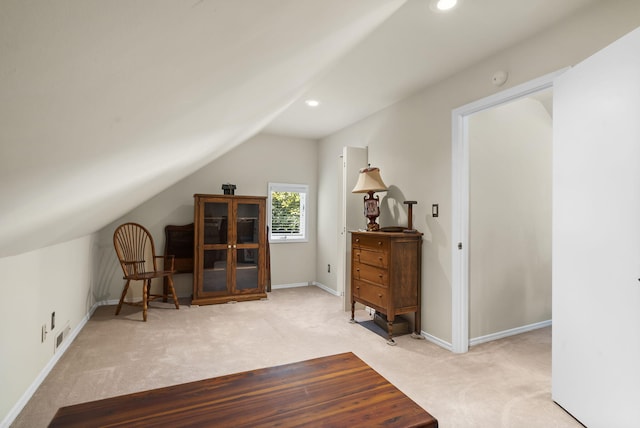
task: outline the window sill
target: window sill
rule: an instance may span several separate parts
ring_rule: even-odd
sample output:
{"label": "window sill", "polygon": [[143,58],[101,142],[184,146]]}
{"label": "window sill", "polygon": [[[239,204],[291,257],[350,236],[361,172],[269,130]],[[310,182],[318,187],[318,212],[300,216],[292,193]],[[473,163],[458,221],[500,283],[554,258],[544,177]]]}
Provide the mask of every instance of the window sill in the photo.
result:
{"label": "window sill", "polygon": [[270,245],[271,244],[285,244],[290,243],[288,244],[295,243],[306,243],[310,241],[307,239],[283,239],[281,240],[269,240]]}

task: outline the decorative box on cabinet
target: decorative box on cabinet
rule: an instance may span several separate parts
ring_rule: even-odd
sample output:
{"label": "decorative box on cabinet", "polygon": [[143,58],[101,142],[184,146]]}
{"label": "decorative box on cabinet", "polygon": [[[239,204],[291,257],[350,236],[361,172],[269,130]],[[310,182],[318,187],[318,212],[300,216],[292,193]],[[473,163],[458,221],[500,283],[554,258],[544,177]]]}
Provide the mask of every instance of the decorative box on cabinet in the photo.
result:
{"label": "decorative box on cabinet", "polygon": [[266,225],[266,197],[226,195],[210,195],[196,194],[194,202],[194,268],[192,305],[213,304],[237,301],[255,300],[268,297],[265,291],[267,258],[266,246],[267,242]]}
{"label": "decorative box on cabinet", "polygon": [[393,345],[393,323],[397,314],[415,313],[415,327],[413,337],[422,338],[420,334],[421,276],[421,257],[422,233],[388,232],[352,232],[351,297],[351,322],[355,322],[355,303],[359,302],[385,315],[387,320],[388,343]]}

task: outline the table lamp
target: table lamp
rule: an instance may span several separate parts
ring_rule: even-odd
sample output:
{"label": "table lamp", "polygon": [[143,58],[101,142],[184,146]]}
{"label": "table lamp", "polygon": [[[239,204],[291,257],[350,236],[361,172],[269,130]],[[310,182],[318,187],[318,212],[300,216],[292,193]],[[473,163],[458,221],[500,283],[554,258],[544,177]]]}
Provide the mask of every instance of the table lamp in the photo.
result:
{"label": "table lamp", "polygon": [[380,214],[379,207],[379,196],[374,196],[374,192],[386,191],[387,187],[380,176],[380,170],[376,167],[371,167],[369,166],[360,170],[358,180],[352,192],[353,193],[368,193],[364,197],[364,216],[369,219],[367,226],[367,231],[376,231],[380,230],[380,226],[376,221]]}

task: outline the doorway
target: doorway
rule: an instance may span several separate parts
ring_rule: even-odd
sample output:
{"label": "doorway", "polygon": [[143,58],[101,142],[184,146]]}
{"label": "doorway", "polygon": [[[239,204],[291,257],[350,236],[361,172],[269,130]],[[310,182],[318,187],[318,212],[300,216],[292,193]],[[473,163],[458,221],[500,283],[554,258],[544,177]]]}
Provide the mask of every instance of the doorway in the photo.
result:
{"label": "doorway", "polygon": [[468,117],[469,139],[469,321],[470,346],[498,339],[542,327],[551,325],[551,240],[552,142],[553,138],[552,111],[552,88],[547,89],[476,113]]}
{"label": "doorway", "polygon": [[[561,70],[507,90],[459,108],[453,111],[452,118],[452,184],[452,294],[452,351],[458,353],[468,352],[470,332],[470,270],[471,266],[470,227],[470,137],[469,130],[470,120],[474,114],[488,110],[541,92],[552,88],[554,78],[566,70]],[[496,326],[488,325],[480,328],[473,333],[481,332],[483,328],[490,329]],[[498,338],[485,335],[484,341]],[[507,322],[500,319],[497,324]]]}

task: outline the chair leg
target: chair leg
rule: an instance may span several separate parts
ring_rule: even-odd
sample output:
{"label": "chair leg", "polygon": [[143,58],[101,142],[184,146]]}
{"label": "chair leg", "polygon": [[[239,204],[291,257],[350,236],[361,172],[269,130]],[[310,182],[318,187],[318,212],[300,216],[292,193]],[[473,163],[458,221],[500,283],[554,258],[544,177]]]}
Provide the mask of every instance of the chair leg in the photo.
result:
{"label": "chair leg", "polygon": [[163,288],[162,286],[163,292],[162,301],[165,302],[169,301],[168,300],[168,291],[169,287],[168,286],[168,282],[167,277],[164,277],[163,280]]}
{"label": "chair leg", "polygon": [[120,312],[123,304],[124,299],[128,291],[130,283],[130,280],[127,280],[125,286],[124,286],[122,294],[117,307],[116,310],[115,314],[116,316],[119,315]]}
{"label": "chair leg", "polygon": [[149,290],[151,285],[151,281],[150,279],[143,282],[143,297],[142,295],[143,301],[143,321],[147,322],[148,298]]}
{"label": "chair leg", "polygon": [[170,276],[167,276],[168,281],[167,282],[170,290],[173,297],[174,302],[176,309],[179,309],[179,305],[175,290],[174,285],[172,278],[172,275],[168,275]]}

